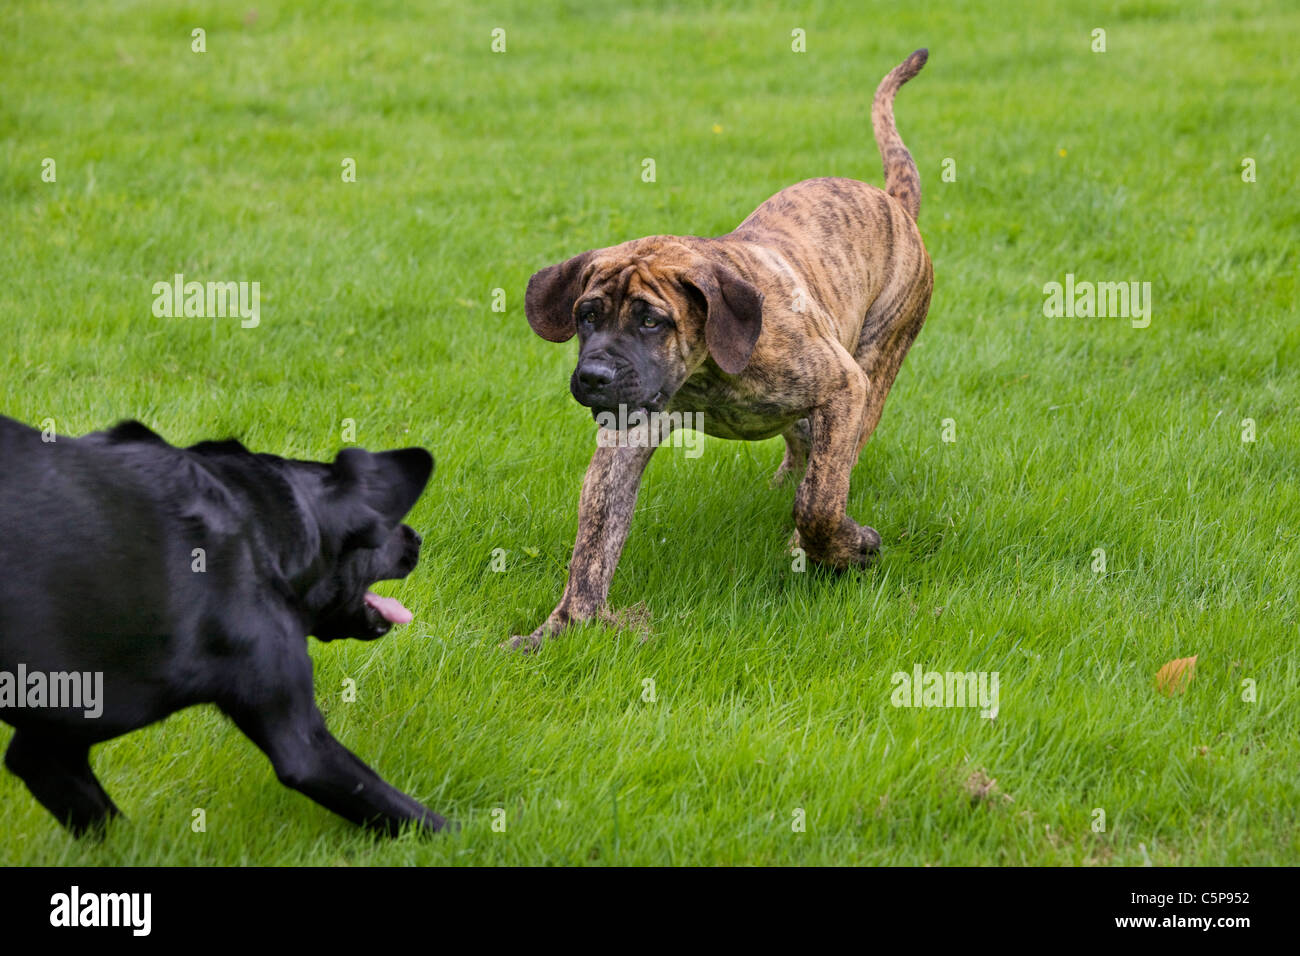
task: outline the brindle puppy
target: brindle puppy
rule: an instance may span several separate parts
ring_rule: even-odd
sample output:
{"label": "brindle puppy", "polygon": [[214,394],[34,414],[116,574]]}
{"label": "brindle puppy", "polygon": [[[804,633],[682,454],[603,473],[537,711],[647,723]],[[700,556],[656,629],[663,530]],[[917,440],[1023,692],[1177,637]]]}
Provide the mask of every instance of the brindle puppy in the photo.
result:
{"label": "brindle puppy", "polygon": [[[872,122],[884,166],[886,191],[849,179],[819,178],[792,185],[758,207],[733,233],[717,238],[654,236],[584,253],[534,274],[527,287],[526,316],[535,333],[557,343],[579,335],[580,352],[570,391],[595,414],[634,410],[702,413],[705,433],[728,439],[761,440],[781,434],[787,449],[773,482],[805,472],[793,502],[797,539],[813,561],[836,568],[864,565],[882,543],[875,529],[858,525],[845,514],[851,471],[879,419],[893,380],[927,313],[933,282],[931,262],[916,226],[920,193],[918,169],[896,130],[892,103],[900,86],[920,71],[929,55],[922,48],[883,78],[873,101]],[[556,609],[531,635],[512,638],[510,646],[531,648],[576,621],[592,617],[602,608],[627,535],[643,470],[654,448],[623,446],[596,449],[579,498],[579,527],[566,589]],[[672,424],[658,417],[661,442]]]}

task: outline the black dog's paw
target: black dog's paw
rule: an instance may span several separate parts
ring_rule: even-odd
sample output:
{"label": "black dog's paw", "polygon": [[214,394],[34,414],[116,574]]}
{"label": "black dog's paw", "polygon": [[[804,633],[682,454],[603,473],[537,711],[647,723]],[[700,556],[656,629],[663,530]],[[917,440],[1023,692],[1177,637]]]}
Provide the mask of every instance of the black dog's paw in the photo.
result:
{"label": "black dog's paw", "polygon": [[453,835],[461,831],[461,825],[457,822],[451,821],[429,810],[426,815],[420,822],[420,833],[425,834],[444,833]]}
{"label": "black dog's paw", "polygon": [[74,838],[92,843],[102,843],[108,836],[111,824],[116,820],[124,820],[125,816],[114,805],[99,815],[70,817],[63,822],[65,827]]}
{"label": "black dog's paw", "polygon": [[446,833],[456,833],[461,829],[460,824],[449,820],[426,808],[419,807],[417,816],[401,815],[377,817],[363,821],[365,828],[377,840],[397,838],[407,832],[420,837]]}

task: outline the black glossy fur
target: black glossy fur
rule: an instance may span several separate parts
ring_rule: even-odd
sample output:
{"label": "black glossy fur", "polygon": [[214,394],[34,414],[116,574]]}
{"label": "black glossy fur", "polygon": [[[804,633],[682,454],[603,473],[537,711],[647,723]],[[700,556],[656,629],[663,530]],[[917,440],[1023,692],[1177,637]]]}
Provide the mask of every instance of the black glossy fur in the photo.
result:
{"label": "black glossy fur", "polygon": [[389,785],[331,736],[315,703],[307,637],[374,639],[392,626],[364,597],[371,582],[407,576],[418,560],[420,537],[401,520],[423,492],[434,462],[420,447],[376,454],[350,447],[329,464],[251,453],[235,440],[175,448],[138,422],[126,422],[104,432],[46,442],[35,429],[0,416],[0,672],[102,672],[102,715],[90,718],[80,709],[0,707],[0,718],[17,728],[4,763],[61,822],[79,835],[119,813],[94,776],[88,760],[90,746],[147,725],[191,704],[216,703],[271,760],[280,781],[352,821],[393,834],[408,822],[436,831],[445,820]]}

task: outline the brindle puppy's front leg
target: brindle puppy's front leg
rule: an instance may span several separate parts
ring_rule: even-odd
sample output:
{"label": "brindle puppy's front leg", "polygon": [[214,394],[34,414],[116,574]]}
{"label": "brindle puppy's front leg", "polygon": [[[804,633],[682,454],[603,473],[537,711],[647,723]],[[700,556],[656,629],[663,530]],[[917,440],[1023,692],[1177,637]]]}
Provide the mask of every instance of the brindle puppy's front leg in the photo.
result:
{"label": "brindle puppy's front leg", "polygon": [[826,391],[825,401],[809,413],[810,453],[806,474],[796,493],[794,515],[800,545],[814,562],[836,568],[865,565],[879,548],[882,539],[873,528],[860,526],[847,516],[846,509],[851,473],[856,461],[868,385],[865,374],[846,352],[837,348],[834,363],[825,380],[833,386]]}
{"label": "brindle puppy's front leg", "polygon": [[[648,442],[649,447],[598,447],[587,470],[580,497],[578,531],[570,567],[568,582],[560,602],[544,623],[530,635],[513,637],[503,646],[531,651],[539,647],[548,636],[558,633],[574,623],[593,617],[605,603],[613,576],[629,531],[642,476],[658,442]],[[604,436],[621,436],[626,434],[601,430]]]}

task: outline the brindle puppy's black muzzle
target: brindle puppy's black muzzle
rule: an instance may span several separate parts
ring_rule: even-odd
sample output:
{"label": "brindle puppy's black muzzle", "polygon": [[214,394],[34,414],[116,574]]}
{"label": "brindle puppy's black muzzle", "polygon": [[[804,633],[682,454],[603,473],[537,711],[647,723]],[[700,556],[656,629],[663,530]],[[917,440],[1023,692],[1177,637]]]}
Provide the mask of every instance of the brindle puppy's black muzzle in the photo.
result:
{"label": "brindle puppy's black muzzle", "polygon": [[626,415],[640,409],[649,412],[661,410],[667,398],[663,372],[640,350],[627,351],[597,344],[594,336],[580,352],[579,360],[570,382],[571,393],[579,403],[591,409],[594,418],[604,414],[618,415],[621,405]]}

